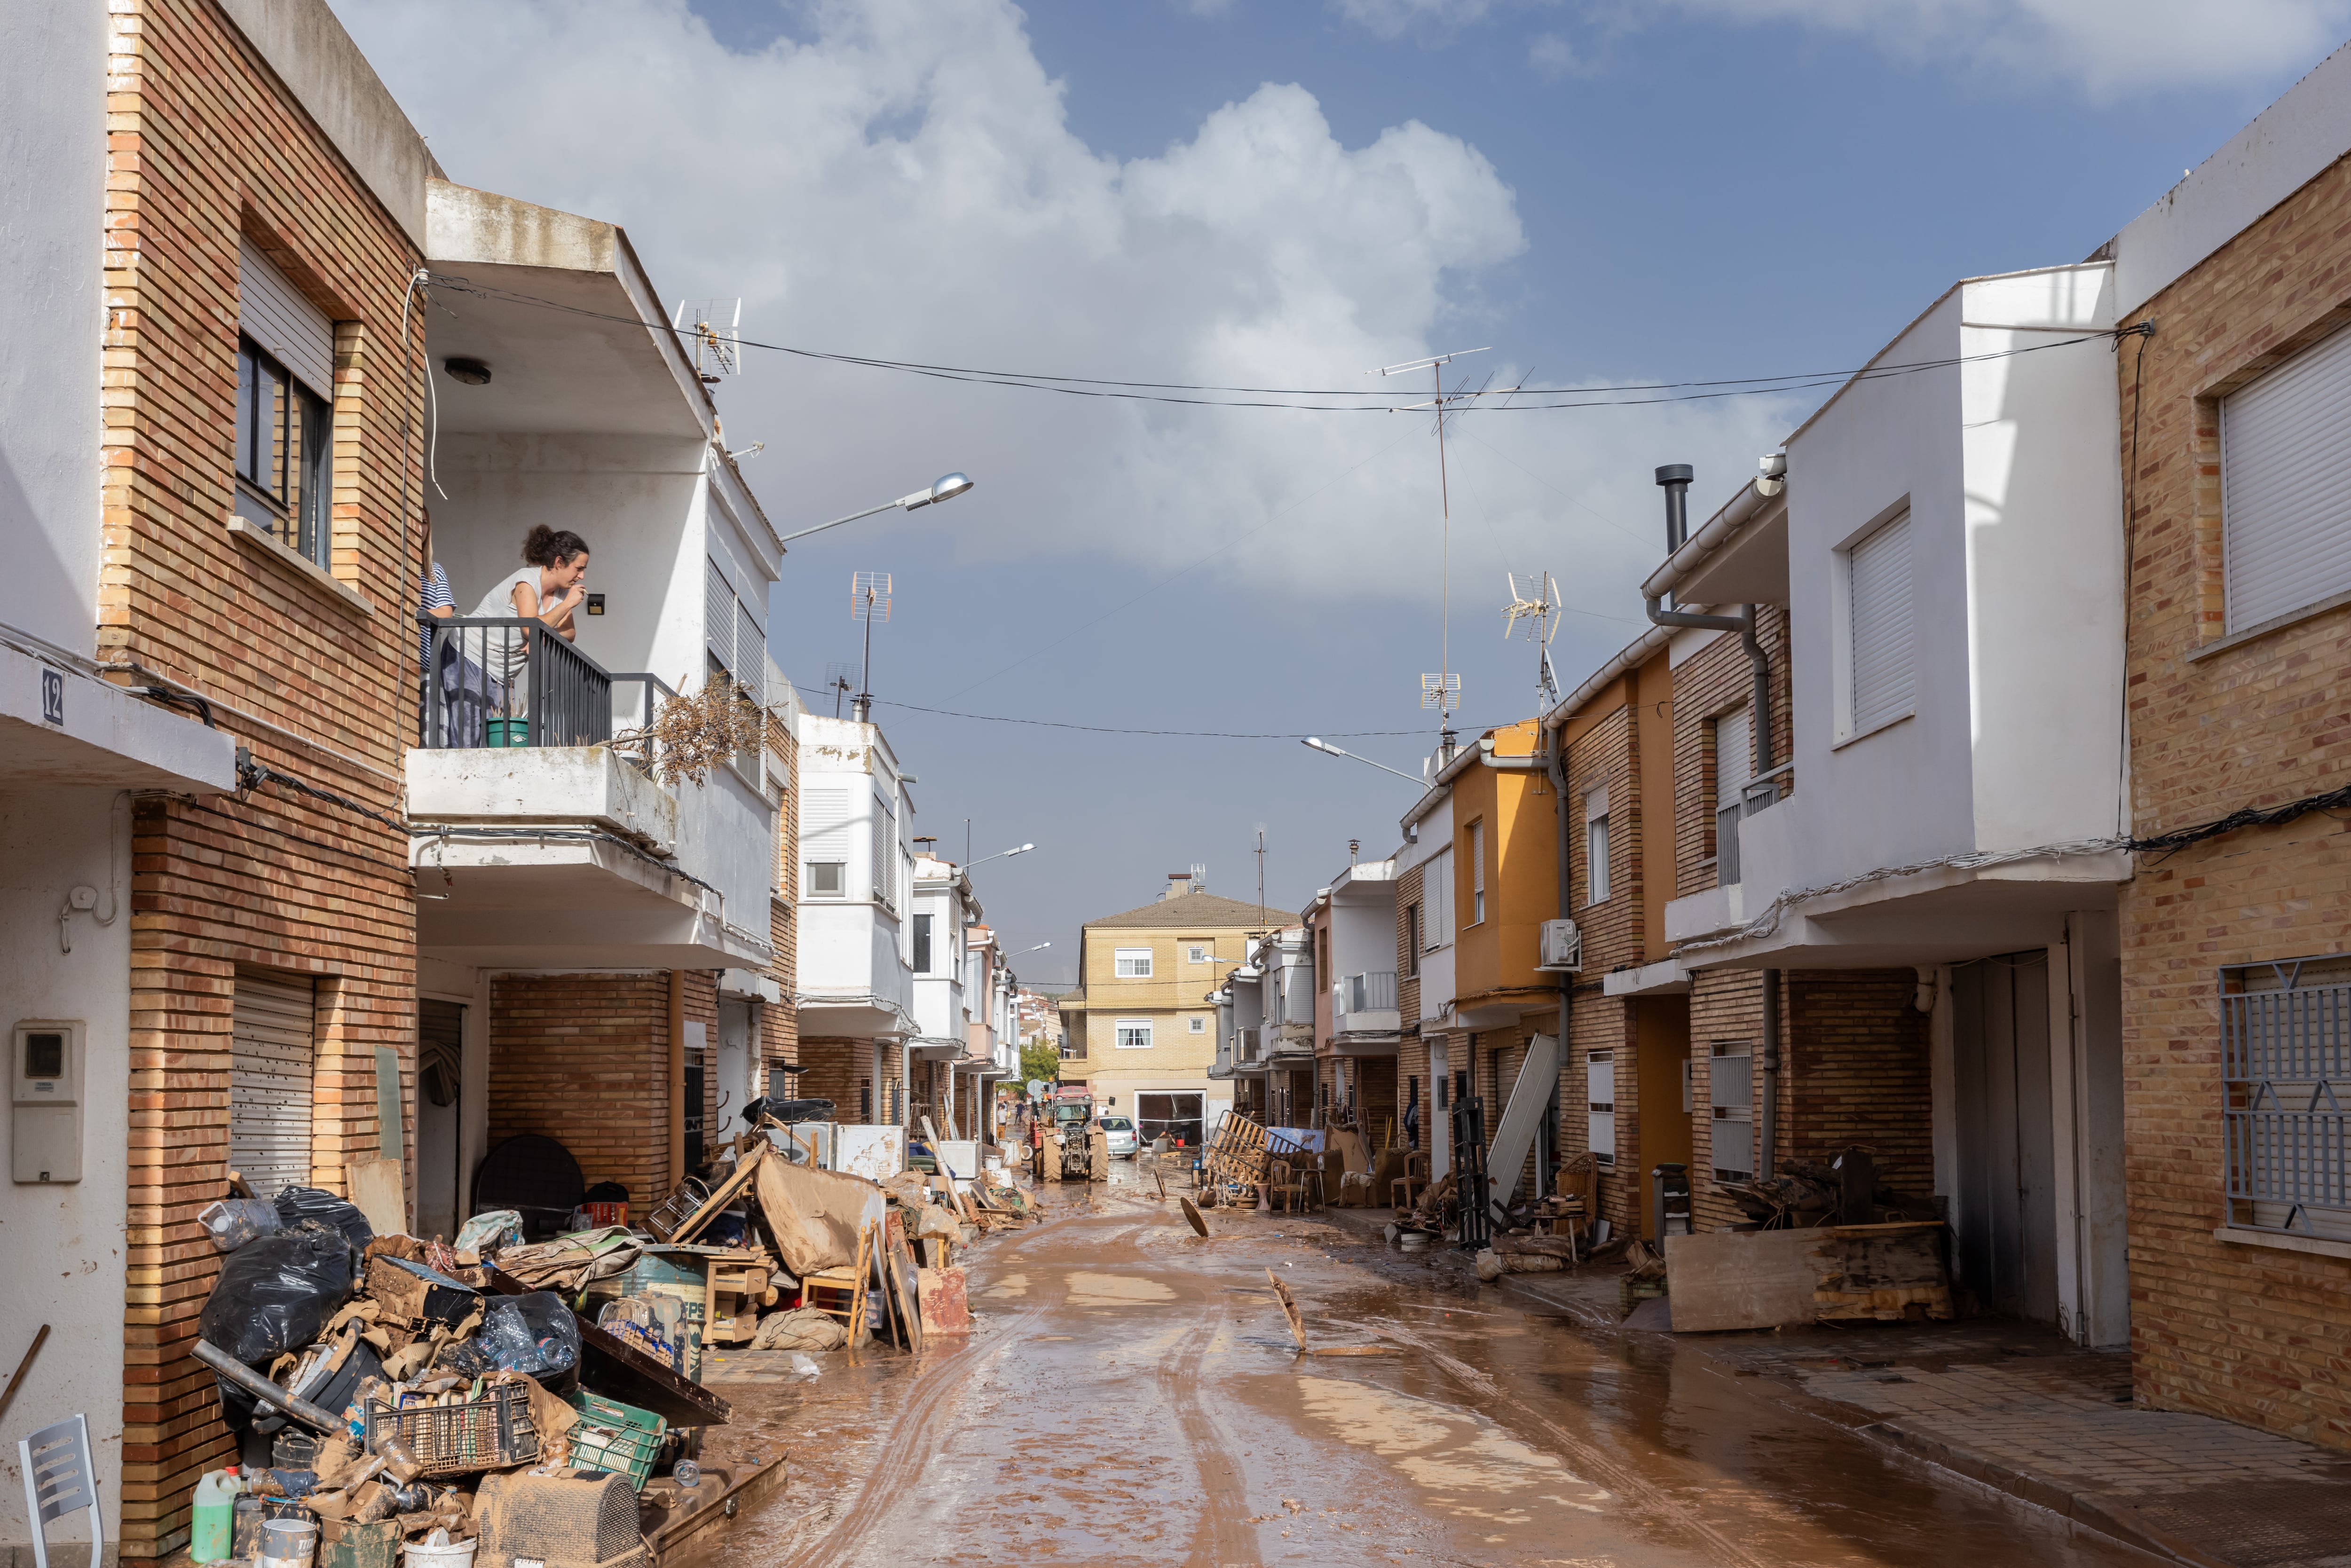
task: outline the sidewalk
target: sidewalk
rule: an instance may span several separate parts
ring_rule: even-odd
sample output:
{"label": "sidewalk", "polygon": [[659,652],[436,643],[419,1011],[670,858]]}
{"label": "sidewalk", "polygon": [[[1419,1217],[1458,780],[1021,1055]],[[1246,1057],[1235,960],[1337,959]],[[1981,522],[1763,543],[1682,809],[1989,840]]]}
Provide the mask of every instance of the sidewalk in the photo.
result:
{"label": "sidewalk", "polygon": [[2351,1568],[2351,1457],[2205,1416],[2134,1407],[2127,1354],[2082,1352],[2047,1328],[1994,1321],[1844,1330],[1823,1328],[1678,1338],[1730,1375],[1755,1379],[1750,1386],[2127,1542],[2201,1568]]}
{"label": "sidewalk", "polygon": [[[2135,1407],[2127,1354],[2084,1352],[2047,1327],[2000,1320],[1662,1336],[1754,1393],[1837,1424],[2157,1555],[2203,1568],[2351,1568],[2351,1456],[2209,1416]],[[1622,1319],[1615,1267],[1553,1273],[1505,1275],[1500,1283],[1583,1325],[1629,1334],[1645,1329]],[[1385,1209],[1326,1210],[1320,1216],[1374,1239],[1390,1217]],[[1667,1301],[1651,1301],[1640,1322],[1663,1318]]]}

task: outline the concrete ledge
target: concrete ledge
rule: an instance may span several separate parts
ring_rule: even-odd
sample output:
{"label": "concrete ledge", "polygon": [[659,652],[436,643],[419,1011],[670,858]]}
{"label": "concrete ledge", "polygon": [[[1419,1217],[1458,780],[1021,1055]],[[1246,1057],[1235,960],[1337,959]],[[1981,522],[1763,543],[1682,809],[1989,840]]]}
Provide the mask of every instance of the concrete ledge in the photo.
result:
{"label": "concrete ledge", "polygon": [[673,795],[603,746],[449,749],[411,748],[405,768],[410,818],[421,825],[517,826],[522,824],[593,826],[642,841],[660,855],[673,852],[677,840],[677,802]]}
{"label": "concrete ledge", "polygon": [[2335,1259],[2351,1260],[2351,1242],[2224,1226],[2215,1229],[2212,1234],[2216,1240],[2233,1245],[2262,1248]]}
{"label": "concrete ledge", "polygon": [[1612,998],[1688,993],[1693,988],[1691,973],[1677,960],[1667,959],[1652,965],[1612,972],[1604,977],[1604,995]]}
{"label": "concrete ledge", "polygon": [[193,714],[167,708],[99,679],[0,644],[0,788],[94,786],[206,794],[224,793],[235,789],[235,736],[207,726]]}
{"label": "concrete ledge", "polygon": [[1740,884],[1735,883],[1667,902],[1664,914],[1666,940],[1676,943],[1716,935],[1742,925],[1746,919]]}

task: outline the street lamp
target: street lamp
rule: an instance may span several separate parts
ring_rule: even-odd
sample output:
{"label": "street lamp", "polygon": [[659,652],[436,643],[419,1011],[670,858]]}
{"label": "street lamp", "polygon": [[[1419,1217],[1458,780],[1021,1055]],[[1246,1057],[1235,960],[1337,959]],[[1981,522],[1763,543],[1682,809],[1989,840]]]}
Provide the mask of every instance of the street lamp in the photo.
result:
{"label": "street lamp", "polygon": [[1318,737],[1309,736],[1301,743],[1310,748],[1331,756],[1353,760],[1407,779],[1424,789],[1427,787],[1426,780],[1331,745]]}
{"label": "street lamp", "polygon": [[998,859],[1019,854],[1033,850],[1036,846],[1032,843],[1025,843],[1019,846],[982,858],[962,868],[967,873],[975,866]]}
{"label": "street lamp", "polygon": [[779,542],[785,544],[835,527],[893,508],[902,508],[909,511],[953,498],[972,488],[975,482],[964,473],[952,472],[940,477],[926,489],[782,537]]}
{"label": "street lamp", "polygon": [[1028,949],[1022,950],[1021,956],[1048,948],[1053,945],[1049,941],[1035,946]]}

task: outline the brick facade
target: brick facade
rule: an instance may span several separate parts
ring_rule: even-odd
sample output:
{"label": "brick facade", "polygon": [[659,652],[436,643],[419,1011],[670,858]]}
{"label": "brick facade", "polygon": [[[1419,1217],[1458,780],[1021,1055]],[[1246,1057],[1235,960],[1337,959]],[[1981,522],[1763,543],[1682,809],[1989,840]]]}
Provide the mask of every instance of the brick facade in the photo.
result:
{"label": "brick facade", "polygon": [[[256,761],[390,817],[398,815],[402,747],[413,720],[414,642],[403,612],[415,578],[402,495],[418,495],[400,321],[414,247],[216,6],[201,0],[118,0],[111,7],[106,214],[100,660],[202,690]],[[225,1190],[231,1018],[237,968],[313,977],[319,986],[311,1180],[340,1189],[345,1160],[378,1150],[374,1050],[397,1052],[404,1103],[414,1092],[413,911],[403,834],[359,813],[272,784],[206,802],[141,800],[135,812],[121,1552],[126,1562],[157,1559],[186,1541],[194,1479],[235,1459],[208,1373],[185,1354],[218,1264],[193,1216]],[[331,576],[366,604],[231,531],[239,235],[251,236],[338,326],[332,381]]]}
{"label": "brick facade", "polygon": [[558,1139],[574,1155],[588,1186],[610,1179],[629,1189],[632,1216],[648,1212],[669,1192],[668,1091],[670,976],[665,970],[628,973],[501,975],[491,983],[488,1145],[530,1133]]}
{"label": "brick facade", "polygon": [[[1675,762],[1673,797],[1677,897],[1706,891],[1715,887],[1717,779],[1713,721],[1734,710],[1752,705],[1752,666],[1736,633],[1723,633],[1687,658],[1673,672],[1672,725]],[[1786,763],[1791,754],[1790,672],[1787,610],[1784,605],[1766,604],[1760,609],[1759,637],[1771,663],[1773,752],[1778,762]],[[1783,797],[1793,790],[1792,774],[1782,774],[1779,784]]]}
{"label": "brick facade", "polygon": [[[2310,815],[2283,826],[2243,830],[2142,862],[2121,894],[2125,1103],[2135,1390],[2142,1404],[2209,1413],[2338,1448],[2351,1448],[2351,1367],[2342,1348],[2351,1323],[2351,1259],[2217,1240],[2228,1216],[2217,967],[2229,964],[2335,954],[2351,946],[2351,848],[2333,818]],[[2351,221],[2351,162],[2336,162],[2148,302],[2132,319],[2157,322],[2154,338],[2125,341],[2117,354],[2130,559],[2127,683],[2134,827],[2142,837],[2339,788],[2351,774],[2351,726],[2345,723],[2343,673],[2351,652],[2351,609],[2332,608],[2190,661],[2225,635],[2218,400],[2351,319],[2345,225]]]}

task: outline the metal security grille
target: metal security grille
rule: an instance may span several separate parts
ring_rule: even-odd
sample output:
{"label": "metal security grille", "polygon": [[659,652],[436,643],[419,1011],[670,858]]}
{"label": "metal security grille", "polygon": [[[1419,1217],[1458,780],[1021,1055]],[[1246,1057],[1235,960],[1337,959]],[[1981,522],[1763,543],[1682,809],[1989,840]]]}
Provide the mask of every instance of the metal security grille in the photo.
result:
{"label": "metal security grille", "polygon": [[235,978],[228,1161],[257,1196],[274,1197],[287,1186],[310,1186],[313,1093],[315,990],[310,979],[271,978],[241,970]]}
{"label": "metal security grille", "polygon": [[2351,955],[2223,967],[2220,1000],[2224,1061],[2230,1222],[2235,1226],[2351,1240],[2351,1123],[2341,1096],[2351,1090]]}

